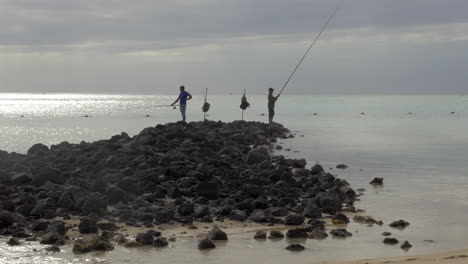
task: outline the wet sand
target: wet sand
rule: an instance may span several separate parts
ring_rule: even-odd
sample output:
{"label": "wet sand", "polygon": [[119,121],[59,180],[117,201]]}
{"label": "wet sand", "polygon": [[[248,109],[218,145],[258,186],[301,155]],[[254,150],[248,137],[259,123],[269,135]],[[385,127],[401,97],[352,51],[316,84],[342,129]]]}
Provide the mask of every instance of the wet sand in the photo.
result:
{"label": "wet sand", "polygon": [[405,264],[409,263],[414,264],[464,264],[468,263],[468,249],[462,249],[464,250],[450,251],[440,253],[420,255],[416,256],[409,256],[388,258],[376,259],[366,259],[357,261],[345,262],[320,262],[320,264],[383,264]]}

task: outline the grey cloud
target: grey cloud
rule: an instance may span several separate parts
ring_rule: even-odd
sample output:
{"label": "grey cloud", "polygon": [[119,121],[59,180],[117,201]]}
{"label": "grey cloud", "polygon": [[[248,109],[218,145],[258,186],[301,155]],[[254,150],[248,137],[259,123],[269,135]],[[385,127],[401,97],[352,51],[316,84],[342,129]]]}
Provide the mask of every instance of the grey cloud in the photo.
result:
{"label": "grey cloud", "polygon": [[[126,1],[120,0],[74,1],[52,0],[0,0],[0,45],[48,45],[73,44],[85,42],[103,42],[113,40],[122,40],[164,42],[170,41],[174,45],[193,45],[193,42],[209,42],[215,39],[265,35],[284,35],[316,32],[339,1],[321,0],[244,0],[152,1],[148,0]],[[461,0],[348,0],[343,2],[341,11],[331,26],[335,29],[345,29],[363,27],[371,27],[383,30],[407,27],[417,25],[468,22],[468,2]],[[4,30],[9,27],[22,30]]]}

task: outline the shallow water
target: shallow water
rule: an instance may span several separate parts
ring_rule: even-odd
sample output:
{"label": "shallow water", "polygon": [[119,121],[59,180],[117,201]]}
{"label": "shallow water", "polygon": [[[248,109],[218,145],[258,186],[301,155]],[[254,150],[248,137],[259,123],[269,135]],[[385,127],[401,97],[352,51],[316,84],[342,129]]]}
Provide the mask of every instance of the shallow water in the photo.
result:
{"label": "shallow water", "polygon": [[[196,249],[197,239],[178,240],[171,248],[161,250],[151,249],[127,249],[119,248],[109,253],[74,256],[68,247],[64,247],[64,252],[56,254],[33,253],[31,248],[39,248],[39,245],[11,248],[0,240],[1,263],[129,263],[167,262],[214,263],[262,262],[277,263],[309,263],[321,261],[338,260],[426,253],[468,247],[468,232],[465,228],[464,221],[468,215],[468,172],[468,132],[468,102],[466,97],[448,96],[284,96],[277,103],[277,120],[295,132],[297,138],[280,141],[284,147],[294,151],[281,151],[277,154],[307,159],[309,163],[319,162],[326,167],[334,167],[341,162],[351,166],[346,170],[330,170],[348,180],[354,188],[367,188],[365,194],[357,204],[358,208],[366,209],[368,214],[387,223],[402,218],[410,222],[410,227],[403,231],[393,230],[386,226],[373,227],[351,224],[347,227],[355,236],[346,240],[327,239],[323,241],[309,240],[305,242],[306,252],[294,253],[285,251],[286,241],[261,243],[253,241],[250,234],[232,235],[228,243],[203,254]],[[66,140],[75,143],[108,138],[112,135],[125,131],[132,135],[137,133],[145,127],[177,120],[180,112],[167,107],[135,109],[139,107],[173,103],[173,96],[87,95],[54,95],[0,94],[0,149],[11,151],[24,152],[35,142],[51,144]],[[211,109],[209,119],[228,121],[240,118],[240,95],[210,96]],[[249,96],[252,107],[245,112],[246,119],[265,121],[266,96]],[[407,254],[397,246],[387,246],[381,243],[383,231],[391,231],[400,241],[409,240],[414,246]],[[201,96],[189,102],[189,120],[200,120],[204,117],[200,109],[202,103]],[[385,177],[385,188],[373,188],[367,184],[374,177]],[[423,240],[436,240],[429,243]]]}

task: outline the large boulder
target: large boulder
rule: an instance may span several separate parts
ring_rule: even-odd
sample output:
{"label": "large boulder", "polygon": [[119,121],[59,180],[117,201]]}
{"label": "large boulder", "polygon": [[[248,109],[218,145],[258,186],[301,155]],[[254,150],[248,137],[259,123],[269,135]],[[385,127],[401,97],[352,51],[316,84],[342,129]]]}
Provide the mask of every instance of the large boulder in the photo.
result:
{"label": "large boulder", "polygon": [[269,159],[269,153],[267,149],[262,147],[255,149],[250,151],[247,156],[247,163],[251,165],[253,164],[260,163],[268,159]]}
{"label": "large boulder", "polygon": [[203,182],[199,183],[196,189],[196,193],[200,196],[203,196],[211,200],[213,200],[218,199],[219,195],[219,191],[218,186],[216,183],[210,182]]}
{"label": "large boulder", "polygon": [[11,212],[3,210],[1,211],[0,212],[0,228],[3,228],[11,226],[16,220],[14,216]]}
{"label": "large boulder", "polygon": [[216,226],[208,233],[207,238],[211,240],[228,240],[227,234],[223,231],[217,226]]}
{"label": "large boulder", "polygon": [[298,214],[294,214],[292,215],[288,215],[285,219],[285,224],[288,225],[302,225],[304,223],[305,219],[304,215]]}

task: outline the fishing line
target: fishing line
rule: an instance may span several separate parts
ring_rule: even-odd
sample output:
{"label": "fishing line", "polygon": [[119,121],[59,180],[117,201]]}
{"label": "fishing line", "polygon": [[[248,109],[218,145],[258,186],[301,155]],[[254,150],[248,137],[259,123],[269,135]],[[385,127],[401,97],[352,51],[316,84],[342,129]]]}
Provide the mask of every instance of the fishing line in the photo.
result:
{"label": "fishing line", "polygon": [[323,32],[324,32],[326,28],[336,14],[340,8],[340,6],[337,6],[334,10],[331,15],[326,22],[314,40],[305,53],[302,57],[299,62],[294,69],[282,88],[278,96],[282,94],[283,90],[285,89],[297,70],[300,66],[312,48],[318,40]]}

